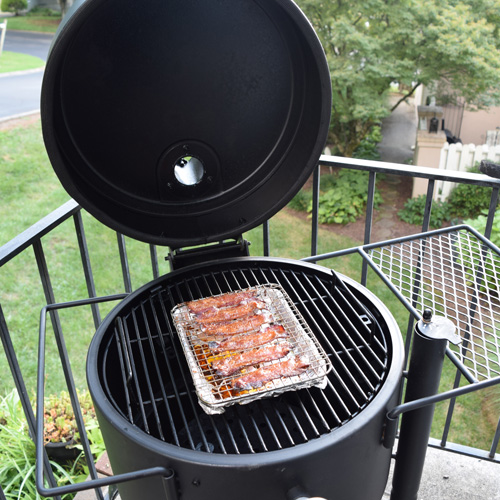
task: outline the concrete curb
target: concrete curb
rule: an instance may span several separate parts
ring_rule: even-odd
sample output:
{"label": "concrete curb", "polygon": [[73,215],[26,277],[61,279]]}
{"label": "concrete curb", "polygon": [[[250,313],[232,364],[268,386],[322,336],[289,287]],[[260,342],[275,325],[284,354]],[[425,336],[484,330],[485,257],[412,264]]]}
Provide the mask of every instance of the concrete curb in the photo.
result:
{"label": "concrete curb", "polygon": [[27,70],[18,71],[6,73],[0,73],[0,78],[10,77],[15,76],[19,76],[36,73],[43,72],[45,68],[45,64],[43,67]]}
{"label": "concrete curb", "polygon": [[39,113],[40,113],[40,109],[36,109],[27,112],[21,113],[18,114],[5,117],[0,117],[0,123],[6,122],[8,121],[26,117],[29,116]]}

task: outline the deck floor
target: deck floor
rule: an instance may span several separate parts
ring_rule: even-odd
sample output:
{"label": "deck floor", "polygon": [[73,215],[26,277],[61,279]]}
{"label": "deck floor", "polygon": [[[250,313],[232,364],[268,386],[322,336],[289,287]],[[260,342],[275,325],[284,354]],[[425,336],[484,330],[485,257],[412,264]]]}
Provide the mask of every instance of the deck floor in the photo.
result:
{"label": "deck floor", "polygon": [[[427,452],[425,465],[417,500],[500,500],[500,464],[487,461],[429,447]],[[389,500],[390,496],[393,466],[390,475],[386,491],[382,500]]]}

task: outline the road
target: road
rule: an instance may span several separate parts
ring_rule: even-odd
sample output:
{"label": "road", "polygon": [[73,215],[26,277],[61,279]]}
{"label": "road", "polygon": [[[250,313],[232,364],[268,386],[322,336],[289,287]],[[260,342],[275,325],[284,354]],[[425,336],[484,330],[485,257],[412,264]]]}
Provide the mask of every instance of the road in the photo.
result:
{"label": "road", "polygon": [[34,56],[46,61],[53,36],[52,34],[37,33],[7,30],[4,46],[4,50],[12,52],[17,52]]}
{"label": "road", "polygon": [[[40,94],[43,75],[43,69],[24,72],[17,74],[12,74],[0,75],[0,120],[37,111],[40,107]],[[38,57],[44,61],[46,60],[53,37],[53,35],[42,34],[38,33],[9,31],[8,29],[5,40],[4,50],[13,52],[17,52]]]}
{"label": "road", "polygon": [[[417,119],[414,102],[412,98],[402,103],[388,116],[382,120],[382,140],[378,148],[381,156],[381,160],[390,163],[399,163],[404,164],[413,158],[413,149],[415,145],[417,130]],[[393,105],[400,96],[391,96],[391,105]]]}

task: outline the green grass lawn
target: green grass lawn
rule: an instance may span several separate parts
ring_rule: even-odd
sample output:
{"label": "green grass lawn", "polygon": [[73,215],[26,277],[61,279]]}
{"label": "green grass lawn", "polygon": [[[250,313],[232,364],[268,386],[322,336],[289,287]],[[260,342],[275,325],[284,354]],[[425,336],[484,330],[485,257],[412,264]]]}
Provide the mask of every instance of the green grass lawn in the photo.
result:
{"label": "green grass lawn", "polygon": [[6,51],[2,51],[0,58],[0,74],[41,68],[46,64],[43,60],[37,57],[19,53]]}
{"label": "green grass lawn", "polygon": [[[28,31],[50,33],[55,33],[61,21],[61,16],[56,14],[52,15],[44,15],[28,14],[28,15],[8,17],[7,20],[7,30],[13,30]],[[0,20],[2,17],[0,13]]]}
{"label": "green grass lawn", "polygon": [[[61,186],[50,165],[44,149],[39,121],[26,127],[0,132],[0,246],[4,244],[67,200],[68,196]],[[28,249],[0,269],[0,301],[30,393],[34,391],[37,362],[37,342],[40,309],[44,300],[32,251]],[[73,223],[69,220],[42,240],[57,301],[62,302],[87,296]],[[115,233],[103,226],[87,213],[83,213],[92,266],[95,275],[97,294],[103,295],[121,292],[123,288]],[[474,393],[459,400],[450,435],[451,441],[485,449],[489,448],[498,416],[498,410],[491,411],[491,398],[485,398],[483,393]],[[299,258],[309,254],[311,224],[309,220],[297,216],[292,210],[284,210],[271,219],[271,255],[279,257]],[[85,360],[89,343],[95,331],[88,307],[60,312],[61,321],[77,386],[83,389],[85,385]],[[152,279],[148,245],[126,238],[133,287],[137,288]],[[389,308],[395,316],[402,331],[406,332],[407,312],[378,277],[370,274],[368,286]],[[47,393],[57,393],[64,387],[55,343],[49,334],[46,386]],[[360,243],[339,236],[333,231],[321,229],[319,235],[319,253],[355,246]],[[355,255],[323,263],[359,281],[361,264],[360,256]],[[0,394],[8,393],[12,387],[12,381],[5,358],[0,355]],[[262,255],[262,229],[257,227],[244,236],[251,242],[251,255]],[[437,405],[433,436],[438,438],[446,416],[447,403]],[[446,362],[441,390],[451,389],[455,371],[451,363]],[[161,274],[169,271],[163,258],[167,253],[167,249],[158,247]],[[103,317],[113,305],[101,308]]]}

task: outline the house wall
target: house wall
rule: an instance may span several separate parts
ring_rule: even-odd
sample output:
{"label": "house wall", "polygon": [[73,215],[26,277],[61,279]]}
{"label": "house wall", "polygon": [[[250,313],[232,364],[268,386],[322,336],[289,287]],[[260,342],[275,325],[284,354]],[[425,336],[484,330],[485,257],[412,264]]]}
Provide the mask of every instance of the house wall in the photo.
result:
{"label": "house wall", "polygon": [[465,108],[461,129],[460,138],[463,144],[486,144],[486,132],[489,130],[494,130],[500,127],[500,107],[492,107],[487,110],[477,111],[469,111]]}
{"label": "house wall", "polygon": [[[486,144],[486,132],[492,130],[496,130],[500,125],[500,107],[492,107],[487,110],[475,111],[468,110],[465,105],[459,137],[463,144],[475,144],[479,145]],[[416,106],[425,104],[427,97],[432,95],[426,86],[420,86],[417,90],[415,97],[415,102]]]}

